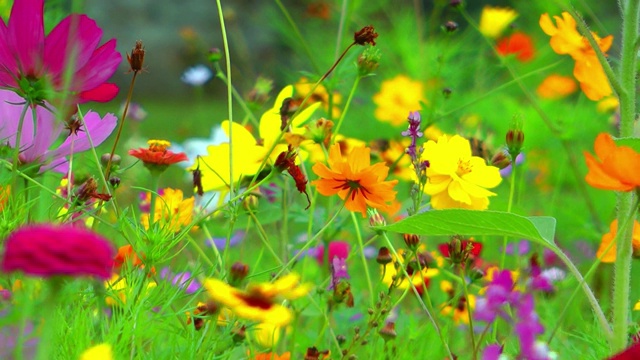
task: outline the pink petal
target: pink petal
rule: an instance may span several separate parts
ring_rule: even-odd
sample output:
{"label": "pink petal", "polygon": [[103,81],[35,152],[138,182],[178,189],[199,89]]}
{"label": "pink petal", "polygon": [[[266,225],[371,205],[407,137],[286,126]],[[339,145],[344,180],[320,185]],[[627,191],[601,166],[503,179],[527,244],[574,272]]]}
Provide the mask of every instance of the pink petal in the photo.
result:
{"label": "pink petal", "polygon": [[28,75],[38,75],[42,65],[42,59],[44,48],[44,23],[43,18],[44,4],[44,0],[16,0],[13,5],[10,17],[7,36],[8,40],[6,45],[15,52],[14,54],[23,74]]}
{"label": "pink petal", "polygon": [[17,83],[15,79],[18,69],[15,57],[10,48],[8,41],[8,29],[3,20],[0,20],[0,65],[0,86],[13,87],[17,86]]}
{"label": "pink petal", "polygon": [[[52,75],[54,84],[59,85],[63,81],[62,76],[65,71],[67,66],[71,66],[75,72],[85,66],[92,56],[102,37],[102,30],[97,26],[96,22],[85,15],[70,15],[64,19],[47,35],[44,53],[44,61],[47,67],[47,71]],[[75,59],[71,59],[72,55]]]}
{"label": "pink petal", "polygon": [[95,88],[109,79],[117,69],[122,60],[122,56],[115,50],[116,44],[116,40],[112,39],[94,51],[90,59],[82,68],[77,71],[76,77],[72,90],[79,91]]}
{"label": "pink petal", "polygon": [[90,101],[102,102],[106,102],[110,101],[116,97],[119,91],[118,86],[112,83],[104,83],[91,90],[83,91],[79,94],[79,103],[84,103]]}

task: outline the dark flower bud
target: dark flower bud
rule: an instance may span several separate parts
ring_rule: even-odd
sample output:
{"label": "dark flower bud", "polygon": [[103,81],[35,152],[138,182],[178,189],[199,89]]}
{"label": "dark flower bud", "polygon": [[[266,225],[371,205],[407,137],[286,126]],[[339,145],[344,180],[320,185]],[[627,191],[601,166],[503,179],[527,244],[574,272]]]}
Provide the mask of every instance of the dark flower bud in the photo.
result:
{"label": "dark flower bud", "polygon": [[442,89],[442,93],[446,99],[450,97],[452,93],[452,89],[448,87],[446,87]]}
{"label": "dark flower bud", "polygon": [[460,7],[462,4],[462,0],[450,0],[450,1],[449,5],[454,8]]}
{"label": "dark flower bud", "polygon": [[119,187],[120,183],[121,183],[121,179],[119,177],[111,176],[109,180],[110,185],[115,189],[115,188]]}
{"label": "dark flower bud", "polygon": [[354,34],[354,43],[358,45],[362,45],[363,46],[367,44],[371,44],[372,46],[376,46],[375,39],[379,36],[375,31],[374,26],[368,25],[363,28]]}
{"label": "dark flower bud", "polygon": [[233,283],[237,284],[239,283],[247,277],[249,270],[249,269],[248,265],[239,262],[235,262],[231,267],[230,272],[230,281]]}
{"label": "dark flower bud", "polygon": [[142,41],[137,40],[135,46],[132,50],[131,54],[127,54],[127,59],[130,65],[130,69],[135,73],[142,70],[145,56],[145,52]]}
{"label": "dark flower bud", "polygon": [[511,163],[511,159],[509,155],[503,151],[499,151],[492,157],[491,161],[491,165],[498,167],[499,169],[503,169],[510,165]]}
{"label": "dark flower bud", "polygon": [[394,339],[398,336],[395,330],[395,323],[393,322],[387,322],[384,327],[383,327],[379,330],[379,334],[382,336],[385,341],[389,341]]}
{"label": "dark flower bud", "polygon": [[[110,153],[106,153],[102,155],[100,159],[101,162],[104,166],[108,166],[107,165],[111,156],[111,154]],[[121,160],[121,157],[118,155],[116,154],[115,153],[111,159],[111,161],[112,165],[116,165],[120,164]]]}
{"label": "dark flower bud", "polygon": [[246,338],[246,325],[245,327],[244,325],[239,328],[234,329],[230,332],[232,333],[232,338],[235,343],[239,343],[244,341]]}
{"label": "dark flower bud", "polygon": [[381,247],[379,250],[378,255],[376,259],[376,262],[382,265],[385,265],[390,263],[394,260],[393,259],[388,248],[386,247]]}
{"label": "dark flower bud", "polygon": [[458,25],[456,22],[452,21],[447,21],[443,26],[443,27],[445,31],[450,33],[454,32],[458,29]]}
{"label": "dark flower bud", "polygon": [[417,248],[420,242],[420,239],[418,235],[412,234],[405,234],[403,235],[404,241],[405,243],[408,248],[413,250]]}
{"label": "dark flower bud", "polygon": [[368,211],[369,213],[369,225],[372,227],[384,226],[386,225],[386,221],[383,216],[378,213],[375,209],[370,210],[372,211]]}
{"label": "dark flower bud", "polygon": [[511,123],[508,131],[506,135],[506,142],[509,153],[514,160],[520,153],[523,145],[524,139],[524,132],[522,131],[523,123],[521,116],[515,115]]}

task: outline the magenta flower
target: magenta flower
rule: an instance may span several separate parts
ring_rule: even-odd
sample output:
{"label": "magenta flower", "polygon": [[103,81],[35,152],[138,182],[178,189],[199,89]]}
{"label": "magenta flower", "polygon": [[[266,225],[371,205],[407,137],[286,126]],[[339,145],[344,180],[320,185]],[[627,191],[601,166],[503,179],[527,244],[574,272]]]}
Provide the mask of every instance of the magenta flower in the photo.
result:
{"label": "magenta flower", "polygon": [[[54,114],[44,107],[39,106],[35,107],[36,119],[34,123],[31,111],[27,111],[23,125],[20,141],[20,148],[19,161],[23,164],[33,164],[39,167],[40,172],[50,169],[61,172],[66,173],[68,169],[68,164],[66,156],[70,155],[72,150],[76,153],[91,149],[91,144],[87,134],[90,135],[94,146],[97,146],[107,139],[116,127],[117,119],[113,114],[106,114],[103,120],[96,112],[89,112],[84,115],[84,125],[75,133],[65,129],[65,124],[55,118]],[[20,115],[23,109],[23,105],[15,105],[23,100],[16,93],[6,90],[0,90],[0,139],[10,147],[15,148],[16,137]],[[63,133],[67,136],[63,143],[52,149],[53,145]]]}
{"label": "magenta flower", "polygon": [[[15,0],[7,26],[0,20],[0,85],[15,91],[32,104],[39,104],[49,99],[47,93],[49,88],[57,93],[68,91],[68,105],[90,101],[106,102],[114,98],[118,92],[118,86],[106,82],[116,70],[121,61],[121,56],[115,49],[117,40],[113,39],[98,47],[102,37],[102,31],[93,20],[85,15],[72,14],[63,20],[45,37],[43,13],[44,9],[44,0]],[[70,84],[65,84],[67,71],[71,72]]]}
{"label": "magenta flower", "polygon": [[29,275],[48,277],[61,275],[74,276],[93,276],[105,279],[110,278],[113,261],[114,251],[108,240],[90,230],[65,225],[38,224],[24,226],[10,234],[5,243],[5,249],[1,265],[2,271],[7,272],[20,271]]}

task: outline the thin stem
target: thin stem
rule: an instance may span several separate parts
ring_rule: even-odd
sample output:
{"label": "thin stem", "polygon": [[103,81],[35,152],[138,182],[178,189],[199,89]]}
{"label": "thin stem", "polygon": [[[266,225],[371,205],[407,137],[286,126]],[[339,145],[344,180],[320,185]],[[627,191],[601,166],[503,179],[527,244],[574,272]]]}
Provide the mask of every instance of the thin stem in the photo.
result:
{"label": "thin stem", "polygon": [[[16,135],[16,139],[14,147],[13,161],[12,170],[12,188],[14,192],[17,191],[17,183],[18,173],[19,157],[21,145],[22,132],[27,111],[30,107],[28,103],[25,103],[20,116]],[[35,122],[35,118],[31,119]]]}
{"label": "thin stem", "polygon": [[112,165],[112,161],[119,141],[121,137],[122,132],[125,122],[131,100],[134,87],[135,81],[137,77],[138,71],[134,71],[132,79],[129,88],[123,112],[118,129],[115,140],[113,144],[107,164],[105,170],[105,178],[108,182]]}
{"label": "thin stem", "polygon": [[340,49],[342,46],[341,40],[344,32],[344,27],[346,20],[346,16],[348,5],[348,0],[343,0],[342,3],[339,24],[337,34],[335,53],[334,58],[338,59]]}
{"label": "thin stem", "polygon": [[412,281],[406,270],[405,264],[400,261],[400,258],[396,250],[388,236],[386,232],[382,232],[382,236],[383,236],[386,242],[388,247],[391,251],[400,264],[400,269],[402,270],[402,274],[407,278],[408,283],[410,287],[413,291],[423,310],[433,325],[440,339],[444,346],[448,356],[452,359],[453,357],[448,343],[445,338],[438,324],[432,314],[426,306],[419,293]]}
{"label": "thin stem", "polygon": [[[515,195],[516,173],[516,158],[513,157],[511,167],[512,165],[511,179],[509,196],[507,208],[507,213],[511,213],[512,209],[513,201]],[[506,260],[507,239],[506,235],[503,239],[503,244],[501,260],[500,265],[500,269],[504,269],[504,267]]]}
{"label": "thin stem", "polygon": [[281,0],[274,0],[281,11],[285,17],[287,21],[293,30],[294,34],[298,39],[303,48],[306,53],[313,68],[316,73],[320,71],[319,67],[315,61],[316,57],[312,54],[311,50],[308,45],[290,14],[286,8],[282,3]]}
{"label": "thin stem", "polygon": [[[252,121],[252,122],[257,128],[259,125],[259,121],[251,111],[246,103],[240,94],[233,85],[231,85],[233,96],[242,109],[245,113],[248,119]],[[227,80],[227,78],[222,71],[222,70],[217,62],[214,66],[216,71],[216,77],[224,82],[228,87],[230,83]]]}
{"label": "thin stem", "polygon": [[[151,177],[150,202],[149,217],[149,230],[152,229],[155,221],[156,209],[156,204],[158,195],[157,193],[159,189],[159,182],[160,178],[159,174],[153,174],[152,172]],[[163,209],[160,209],[160,215],[163,213]],[[163,216],[158,216],[160,218]]]}
{"label": "thin stem", "polygon": [[[375,303],[375,294],[368,266],[367,260],[365,255],[363,241],[357,218],[355,214],[352,210],[351,212],[351,216],[355,230],[358,243],[360,247],[360,252],[361,258],[363,265],[369,291],[371,306],[373,307]],[[329,259],[330,262],[333,259]]]}
{"label": "thin stem", "polygon": [[343,110],[333,132],[331,144],[335,141],[347,112],[355,94],[357,88],[362,77],[359,75],[357,75],[346,102]]}
{"label": "thin stem", "polygon": [[[463,270],[460,266],[460,277],[462,281],[463,287],[464,296],[467,301],[467,306],[466,306],[469,319],[469,332],[471,341],[472,349],[475,349],[476,345],[476,341],[474,332],[473,319],[471,307],[468,303],[469,297],[469,292],[467,282],[464,276]],[[477,359],[477,353],[474,351],[472,355],[473,359]]]}
{"label": "thin stem", "polygon": [[[623,91],[620,95],[620,114],[619,137],[628,137],[633,135],[636,112],[636,87],[637,55],[635,49],[635,43],[639,33],[640,11],[640,0],[628,0],[623,2],[622,49],[621,65],[619,71],[619,77]],[[614,272],[613,299],[612,305],[613,311],[613,337],[610,342],[611,350],[615,353],[625,349],[628,342],[628,329],[630,306],[631,262],[633,253],[632,244],[632,237],[633,225],[623,232],[618,244]],[[617,215],[618,223],[622,224],[631,209],[634,194],[630,192],[619,192],[617,202]]]}
{"label": "thin stem", "polygon": [[[231,65],[229,46],[222,7],[221,0],[216,0],[217,8],[223,41],[224,53],[225,53],[227,88],[227,101],[228,119],[230,123],[233,123],[233,95],[232,88]],[[233,126],[229,126],[229,149],[230,147],[229,156],[229,188],[230,198],[234,196],[233,165]]]}

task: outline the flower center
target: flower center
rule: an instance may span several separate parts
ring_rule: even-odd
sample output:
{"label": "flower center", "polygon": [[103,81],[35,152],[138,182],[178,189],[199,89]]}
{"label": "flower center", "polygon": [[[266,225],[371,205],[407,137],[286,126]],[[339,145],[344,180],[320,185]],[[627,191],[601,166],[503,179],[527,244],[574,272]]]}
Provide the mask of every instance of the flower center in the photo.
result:
{"label": "flower center", "polygon": [[472,165],[470,164],[470,160],[463,161],[461,158],[458,162],[458,168],[456,172],[457,176],[462,176],[471,172],[472,172]]}
{"label": "flower center", "polygon": [[168,141],[164,140],[149,140],[148,142],[149,146],[149,150],[153,152],[166,152],[167,148],[172,144]]}
{"label": "flower center", "polygon": [[241,293],[239,292],[234,295],[239,298],[247,304],[248,306],[266,310],[270,309],[273,305],[271,298],[266,296],[262,293],[258,291],[251,291],[248,293]]}

